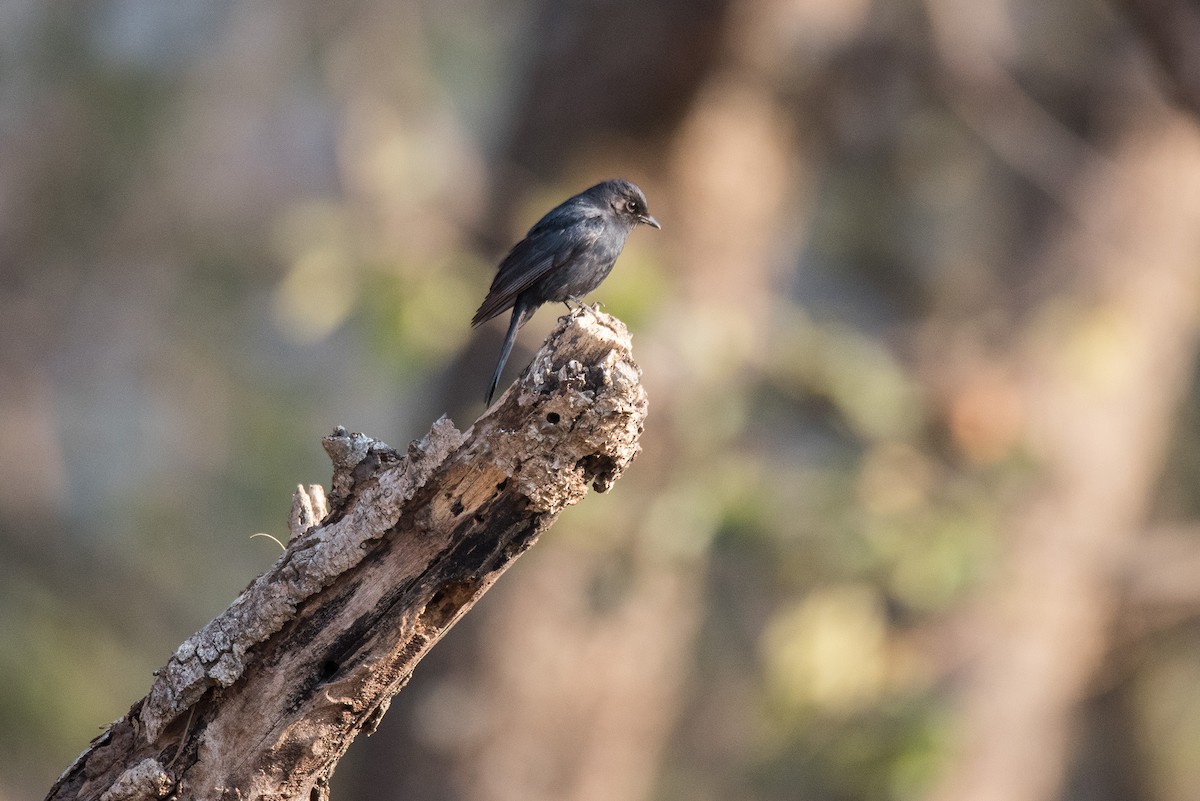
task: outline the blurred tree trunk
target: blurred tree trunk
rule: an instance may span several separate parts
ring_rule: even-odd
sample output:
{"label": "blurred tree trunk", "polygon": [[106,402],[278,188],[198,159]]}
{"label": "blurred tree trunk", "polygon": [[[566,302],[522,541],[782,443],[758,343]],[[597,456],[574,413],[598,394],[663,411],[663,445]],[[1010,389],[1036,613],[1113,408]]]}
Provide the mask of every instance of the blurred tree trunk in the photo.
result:
{"label": "blurred tree trunk", "polygon": [[[719,523],[719,507],[708,494],[708,472],[738,431],[696,421],[696,414],[714,415],[714,399],[726,398],[725,412],[735,415],[745,397],[728,389],[753,369],[766,342],[775,281],[775,234],[792,203],[800,173],[793,122],[777,84],[793,42],[777,31],[796,31],[794,4],[742,3],[732,5],[721,30],[719,53],[670,139],[665,175],[646,184],[651,206],[669,231],[673,262],[687,265],[688,272],[677,277],[673,304],[646,342],[661,343],[641,354],[653,415],[643,440],[639,482],[625,485],[622,504],[575,536],[591,545],[558,542],[524,565],[522,579],[493,597],[480,643],[479,672],[468,680],[474,697],[488,699],[485,748],[460,750],[457,764],[464,796],[481,801],[554,799],[558,801],[651,798],[688,678],[694,635],[701,616],[708,547]],[[582,63],[569,49],[544,52],[535,73],[552,76]],[[658,78],[651,71],[638,77],[652,86]]]}
{"label": "blurred tree trunk", "polygon": [[1031,318],[1010,360],[1010,373],[1020,377],[1025,419],[1024,441],[1039,466],[1037,485],[1012,514],[1006,551],[968,627],[974,638],[961,698],[962,749],[932,798],[959,801],[1044,801],[1059,797],[1071,755],[1071,735],[1105,654],[1118,605],[1121,575],[1146,516],[1178,406],[1187,389],[1196,350],[1196,296],[1200,272],[1200,137],[1193,123],[1145,97],[1106,158],[1094,159],[1079,177],[1065,205],[1078,217],[1043,253],[1043,270],[1069,283],[1070,290],[1047,300]]}
{"label": "blurred tree trunk", "polygon": [[1140,30],[1145,41],[1158,60],[1165,74],[1168,93],[1178,102],[1190,110],[1192,114],[1200,116],[1200,49],[1195,45],[1200,39],[1200,7],[1192,0],[1123,0],[1119,3]]}

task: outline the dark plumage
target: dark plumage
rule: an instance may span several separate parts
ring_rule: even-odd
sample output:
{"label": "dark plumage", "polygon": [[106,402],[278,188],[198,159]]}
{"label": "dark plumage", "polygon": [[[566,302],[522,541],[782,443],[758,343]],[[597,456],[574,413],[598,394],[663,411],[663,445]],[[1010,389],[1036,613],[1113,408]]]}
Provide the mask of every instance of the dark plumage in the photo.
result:
{"label": "dark plumage", "polygon": [[497,365],[484,401],[489,406],[519,329],[542,303],[550,301],[576,301],[596,288],[610,272],[630,232],[640,223],[660,228],[659,224],[648,212],[645,197],[637,185],[618,179],[595,185],[554,208],[538,221],[502,261],[488,293],[472,320],[473,328],[511,308],[513,312]]}

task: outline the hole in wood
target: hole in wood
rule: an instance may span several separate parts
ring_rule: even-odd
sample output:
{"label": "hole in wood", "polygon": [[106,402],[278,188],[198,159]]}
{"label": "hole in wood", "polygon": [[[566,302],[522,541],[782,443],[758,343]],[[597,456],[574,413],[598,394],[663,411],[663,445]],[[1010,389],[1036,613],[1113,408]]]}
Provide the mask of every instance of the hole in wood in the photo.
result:
{"label": "hole in wood", "polygon": [[551,412],[546,415],[546,420],[551,424],[558,424],[561,418],[559,414],[555,412]]}

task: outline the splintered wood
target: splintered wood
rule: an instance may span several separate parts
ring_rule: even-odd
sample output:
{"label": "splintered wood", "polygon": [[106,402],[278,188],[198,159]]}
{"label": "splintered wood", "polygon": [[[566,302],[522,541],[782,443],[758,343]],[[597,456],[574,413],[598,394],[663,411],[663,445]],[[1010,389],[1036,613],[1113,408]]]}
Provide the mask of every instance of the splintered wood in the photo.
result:
{"label": "splintered wood", "polygon": [[336,430],[323,441],[334,467],[327,512],[319,521],[311,510],[326,510],[320,489],[300,490],[292,511],[292,538],[282,556],[215,619],[184,642],[157,675],[149,694],[99,736],[54,785],[47,799],[300,799],[327,798],[329,777],[352,740],[364,729],[370,732],[425,653],[567,506],[582,500],[589,486],[606,492],[638,453],[647,404],[625,326],[613,317],[584,307],[564,317],[523,375],[475,425],[463,433],[444,417],[403,453],[365,435]]}

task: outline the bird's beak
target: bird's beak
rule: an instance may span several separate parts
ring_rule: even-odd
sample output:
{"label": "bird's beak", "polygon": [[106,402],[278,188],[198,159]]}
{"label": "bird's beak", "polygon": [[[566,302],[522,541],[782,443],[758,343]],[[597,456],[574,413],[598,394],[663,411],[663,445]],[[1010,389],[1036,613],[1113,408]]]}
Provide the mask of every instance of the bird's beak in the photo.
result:
{"label": "bird's beak", "polygon": [[642,215],[638,217],[638,222],[651,226],[657,229],[661,230],[661,226],[653,216],[647,215]]}

